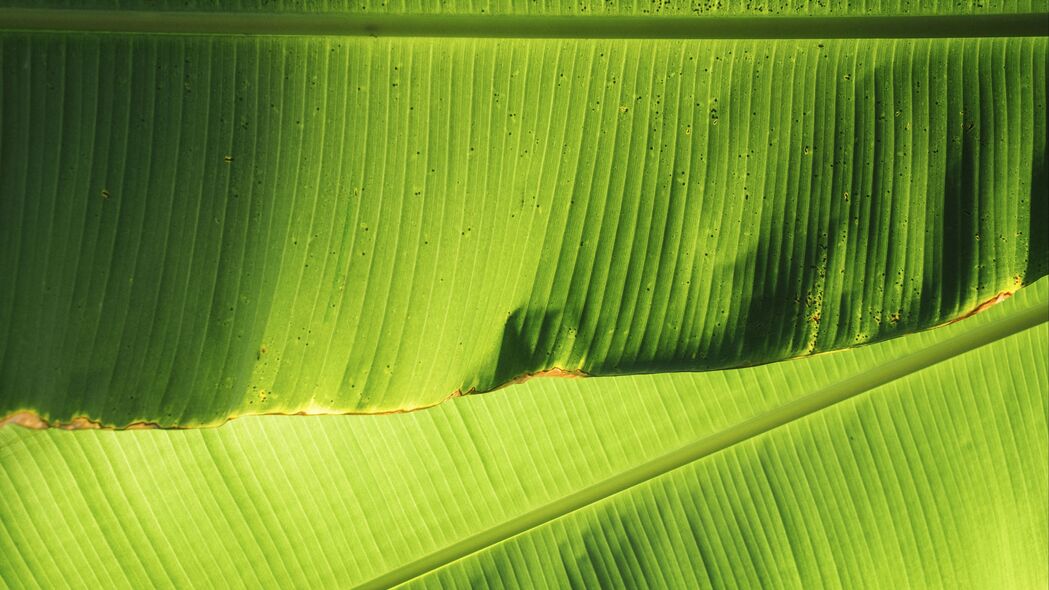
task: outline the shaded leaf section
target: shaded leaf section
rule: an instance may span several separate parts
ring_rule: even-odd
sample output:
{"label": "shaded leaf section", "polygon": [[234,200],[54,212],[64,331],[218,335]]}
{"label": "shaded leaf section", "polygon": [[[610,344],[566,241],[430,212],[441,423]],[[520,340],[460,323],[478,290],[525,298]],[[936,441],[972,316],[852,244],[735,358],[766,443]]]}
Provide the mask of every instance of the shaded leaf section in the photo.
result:
{"label": "shaded leaf section", "polygon": [[1045,177],[1046,39],[733,41],[297,38],[4,33],[0,42],[0,277],[0,415],[29,410],[54,423],[83,418],[107,424],[207,425],[254,413],[380,412],[430,407],[457,391],[487,391],[523,374],[556,368],[596,375],[735,367],[871,342],[944,323],[1046,272]]}
{"label": "shaded leaf section", "polygon": [[11,586],[80,584],[118,587],[147,585],[356,586],[381,577],[412,579],[409,565],[424,556],[448,556],[472,535],[487,535],[487,547],[454,563],[437,558],[416,582],[427,585],[562,586],[571,584],[713,586],[774,584],[778,587],[921,585],[1036,587],[1046,582],[1049,442],[1049,334],[1044,323],[874,388],[864,394],[728,447],[512,538],[500,534],[500,526],[695,442],[723,433],[828,387],[1031,312],[1046,313],[1049,281],[1042,280],[989,310],[950,326],[839,353],[743,369],[705,373],[528,381],[516,391],[461,398],[426,412],[386,416],[242,418],[220,428],[176,431],[0,431],[0,579]]}

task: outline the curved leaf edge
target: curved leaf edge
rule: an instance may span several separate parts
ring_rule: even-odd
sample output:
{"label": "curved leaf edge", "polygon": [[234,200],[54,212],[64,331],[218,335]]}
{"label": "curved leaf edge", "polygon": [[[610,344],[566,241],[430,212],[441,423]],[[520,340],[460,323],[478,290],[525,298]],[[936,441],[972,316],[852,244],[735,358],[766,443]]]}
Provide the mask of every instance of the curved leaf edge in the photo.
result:
{"label": "curved leaf edge", "polygon": [[[19,427],[36,430],[52,429],[73,430],[133,430],[144,429],[179,430],[220,427],[233,420],[244,417],[283,416],[376,416],[408,413],[430,409],[451,400],[468,395],[484,394],[511,388],[535,378],[570,378],[613,377],[619,375],[652,375],[676,373],[681,371],[662,371],[614,374],[589,374],[577,368],[550,367],[542,370],[523,373],[509,379],[493,388],[481,390],[472,387],[465,390],[458,388],[436,403],[411,407],[386,410],[378,409],[371,411],[349,410],[319,406],[295,412],[240,412],[231,414],[223,419],[207,422],[164,424],[146,420],[135,420],[125,423],[102,422],[86,415],[77,415],[67,420],[57,419],[49,414],[40,412],[38,408],[26,407],[16,410],[0,418],[0,428]],[[1014,289],[1004,290],[956,317],[931,327],[891,335],[883,339],[877,339],[838,349],[816,351],[765,363],[744,364],[716,369],[710,371],[729,370],[792,361],[819,355],[837,353],[886,342],[912,334],[939,329],[971,318],[1007,300],[1022,288],[1034,285],[1028,284],[1017,283]]]}

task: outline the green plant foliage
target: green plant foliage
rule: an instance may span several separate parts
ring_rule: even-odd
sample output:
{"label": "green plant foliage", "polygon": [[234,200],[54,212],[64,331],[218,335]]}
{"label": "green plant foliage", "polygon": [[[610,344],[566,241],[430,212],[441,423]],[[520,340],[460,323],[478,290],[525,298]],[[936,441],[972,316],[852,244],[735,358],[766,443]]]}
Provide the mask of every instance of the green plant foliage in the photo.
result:
{"label": "green plant foliage", "polygon": [[1049,164],[1046,128],[1049,0],[647,1],[531,0],[115,0],[0,0],[0,587],[297,587],[1044,588],[1049,577]]}
{"label": "green plant foliage", "polygon": [[[523,375],[553,369],[598,375],[736,367],[848,347],[939,325],[1046,274],[1046,38],[1013,36],[954,39],[835,39],[834,23],[811,15],[785,29],[828,39],[678,40],[188,35],[69,31],[3,32],[0,119],[0,416],[28,411],[56,424],[82,418],[117,427],[141,421],[170,426],[211,425],[245,414],[380,412],[426,407],[461,393],[491,390]],[[884,15],[928,14],[928,4],[886,3],[800,8],[793,14]],[[67,13],[36,8],[52,29],[103,26],[121,11]],[[990,3],[995,14],[1044,10],[1044,3]],[[584,10],[579,3],[549,5],[535,18]],[[944,9],[945,18],[989,11],[974,3]],[[648,4],[625,4],[600,13],[644,15]],[[502,2],[492,12],[516,15],[527,3]],[[479,14],[472,3],[459,3],[446,14]],[[941,20],[928,34],[950,34],[955,21]],[[392,3],[388,13],[420,12],[418,5]],[[98,3],[98,7],[151,8],[153,3]],[[684,14],[683,6],[660,2],[660,14]],[[284,9],[314,12],[320,5],[290,3]],[[210,24],[213,14],[195,14],[187,22]],[[759,12],[785,15],[789,2]],[[750,14],[731,2],[725,14]]]}
{"label": "green plant foliage", "polygon": [[244,417],[217,429],[111,431],[0,429],[0,580],[12,585],[328,587],[383,586],[402,581],[437,587],[639,586],[706,587],[921,587],[1038,588],[1047,584],[1049,495],[1049,280],[1042,280],[996,307],[951,326],[832,354],[730,371],[572,380],[539,378],[508,391],[459,399],[423,412],[388,416]]}

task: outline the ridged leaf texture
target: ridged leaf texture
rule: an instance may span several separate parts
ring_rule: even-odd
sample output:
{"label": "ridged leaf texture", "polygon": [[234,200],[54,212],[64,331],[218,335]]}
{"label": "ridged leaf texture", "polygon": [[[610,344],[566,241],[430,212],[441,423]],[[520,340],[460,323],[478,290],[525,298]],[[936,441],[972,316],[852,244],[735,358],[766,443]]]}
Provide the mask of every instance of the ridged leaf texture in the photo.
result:
{"label": "ridged leaf texture", "polygon": [[[524,375],[551,370],[597,375],[736,367],[854,346],[945,323],[1047,273],[1046,37],[1025,35],[947,39],[836,39],[819,15],[892,16],[886,34],[931,11],[908,3],[769,5],[745,25],[788,12],[803,16],[783,34],[825,31],[826,39],[548,39],[124,33],[117,31],[13,31],[2,34],[0,211],[0,415],[29,412],[57,425],[81,419],[116,427],[142,422],[170,426],[213,425],[246,413],[384,413],[430,406],[458,394],[492,390]],[[481,10],[464,2],[437,16],[415,4],[391,4],[379,12],[418,14],[424,32],[440,34],[441,16],[475,18],[494,12],[550,18],[584,6],[556,2],[534,10],[522,1]],[[87,27],[154,4],[97,3],[100,11],[29,10],[51,16],[36,28]],[[225,26],[251,15],[290,19],[322,10],[321,4],[247,5],[254,14],[191,12],[189,22]],[[984,12],[986,7],[964,3],[937,16],[929,34],[950,34],[955,18]],[[612,22],[616,14],[646,15],[651,4],[623,4],[568,22]],[[995,15],[1046,9],[1043,4],[993,4]],[[366,3],[331,7],[332,19],[378,7]],[[752,12],[732,2],[720,10],[742,16]],[[684,7],[668,3],[655,12],[678,14]],[[3,11],[14,23],[25,9]]]}
{"label": "ridged leaf texture", "polygon": [[247,417],[215,429],[110,431],[0,429],[0,579],[13,586],[344,587],[512,587],[1040,588],[1049,581],[1049,429],[1049,280],[1042,280],[989,311],[950,326],[844,352],[737,370],[574,380],[536,379],[508,391],[456,400],[426,411],[387,416]]}
{"label": "ridged leaf texture", "polygon": [[[665,588],[1045,588],[1049,580],[1049,166],[1046,123],[1049,4],[1045,0],[817,1],[359,0],[0,0],[0,587]],[[395,415],[255,416],[298,413]]]}

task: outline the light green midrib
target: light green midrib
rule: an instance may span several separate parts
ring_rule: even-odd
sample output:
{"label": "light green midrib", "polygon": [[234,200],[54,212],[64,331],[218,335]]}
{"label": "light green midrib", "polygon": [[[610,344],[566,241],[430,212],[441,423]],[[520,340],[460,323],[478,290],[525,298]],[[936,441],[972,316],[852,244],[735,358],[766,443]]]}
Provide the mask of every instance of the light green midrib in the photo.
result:
{"label": "light green midrib", "polygon": [[1049,321],[1049,306],[1037,305],[990,324],[981,326],[829,386],[763,414],[701,439],[546,505],[490,528],[357,586],[362,589],[387,588],[406,582],[474,553],[660,476],[671,471],[859,395],[942,362]]}
{"label": "light green midrib", "polygon": [[963,15],[857,16],[589,16],[475,15],[399,15],[203,12],[0,8],[0,31],[82,31],[126,33],[324,36],[412,36],[502,38],[647,38],[714,39],[911,38],[1049,36],[1049,13]]}

